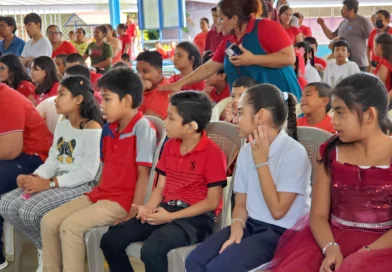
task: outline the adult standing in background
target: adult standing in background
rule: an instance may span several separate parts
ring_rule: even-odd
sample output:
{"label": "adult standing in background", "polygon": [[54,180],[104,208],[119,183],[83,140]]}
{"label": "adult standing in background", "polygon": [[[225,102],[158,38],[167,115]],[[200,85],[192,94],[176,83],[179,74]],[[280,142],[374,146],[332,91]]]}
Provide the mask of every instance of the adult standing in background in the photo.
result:
{"label": "adult standing in background", "polygon": [[114,64],[120,61],[121,61],[122,49],[122,44],[121,40],[117,38],[117,36],[116,32],[110,24],[105,24],[106,29],[107,27],[106,42],[111,45],[113,52],[113,59],[112,64]]}
{"label": "adult standing in background", "polygon": [[[285,30],[279,23],[266,19],[256,19],[254,15],[261,13],[261,4],[259,0],[223,0],[218,3],[219,8],[220,22],[223,34],[227,35],[216,51],[212,59],[187,76],[175,83],[161,86],[160,90],[171,90],[177,92],[184,86],[201,81],[208,78],[224,68],[229,85],[232,86],[234,81],[241,76],[247,76],[253,78],[258,83],[268,83],[276,86],[282,91],[291,93],[296,96],[299,100],[302,96],[300,87],[296,76],[292,67],[296,59],[292,43]],[[224,51],[232,44],[237,44],[243,52],[243,55],[229,57]],[[279,37],[279,39],[271,39],[271,36]]]}
{"label": "adult standing in background", "polygon": [[296,12],[292,15],[297,18],[298,18],[299,24],[299,28],[303,35],[303,38],[310,37],[312,37],[312,32],[310,27],[303,25],[303,21],[304,17],[300,12]]}
{"label": "adult standing in background", "polygon": [[28,71],[30,71],[32,61],[36,58],[41,56],[45,56],[52,57],[52,46],[48,39],[42,35],[41,31],[42,27],[42,19],[37,13],[31,13],[26,15],[24,19],[24,23],[27,33],[31,39],[26,43],[23,50],[21,54],[21,60],[24,66],[26,66]]}
{"label": "adult standing in background", "polygon": [[322,17],[317,20],[318,24],[322,27],[324,33],[328,39],[332,40],[337,37],[341,37],[345,38],[352,47],[351,52],[351,58],[353,62],[357,63],[361,71],[365,72],[368,66],[367,47],[366,42],[371,32],[374,28],[370,21],[364,17],[358,14],[359,4],[357,0],[344,0],[343,3],[343,7],[341,11],[342,16],[344,19],[336,30],[333,32],[327,27]]}
{"label": "adult standing in background", "polygon": [[76,53],[77,51],[73,45],[70,42],[66,41],[62,41],[62,37],[63,35],[59,28],[55,25],[50,25],[47,29],[46,33],[52,46],[52,50],[53,50],[51,57],[54,59],[57,55],[64,54],[68,55],[69,54]]}
{"label": "adult standing in background", "polygon": [[224,37],[222,33],[221,27],[219,25],[219,16],[217,7],[211,8],[211,12],[213,20],[213,24],[210,30],[207,34],[204,50],[204,51],[208,51],[210,50],[214,52],[218,47]]}
{"label": "adult standing in background", "polygon": [[3,16],[5,17],[0,17],[0,37],[4,39],[0,42],[0,55],[5,54],[13,54],[19,57],[21,54],[23,50],[25,43],[24,41],[15,35],[17,28],[15,20],[12,17],[8,16]]}
{"label": "adult standing in background", "polygon": [[82,28],[78,28],[76,31],[76,40],[74,41],[70,41],[71,43],[75,48],[79,54],[83,56],[88,46],[88,44],[85,39],[86,33],[84,29]]}
{"label": "adult standing in background", "polygon": [[200,21],[200,27],[202,31],[203,32],[201,32],[195,36],[193,44],[194,43],[198,49],[200,54],[203,55],[206,42],[207,35],[209,31],[209,20],[206,18],[201,18]]}
{"label": "adult standing in background", "polygon": [[117,28],[117,33],[119,36],[120,41],[121,39],[122,45],[122,54],[129,54],[131,57],[132,60],[132,42],[131,38],[127,33],[127,26],[124,24],[119,24]]}
{"label": "adult standing in background", "polygon": [[279,8],[278,15],[278,19],[280,23],[286,31],[291,40],[293,44],[303,41],[303,37],[301,31],[296,26],[292,26],[292,10],[289,5],[284,5]]}
{"label": "adult standing in background", "polygon": [[137,54],[137,47],[136,43],[137,35],[137,26],[133,19],[132,18],[131,14],[127,15],[127,24],[126,22],[127,28],[127,34],[131,37],[132,47],[132,56],[136,56]]}

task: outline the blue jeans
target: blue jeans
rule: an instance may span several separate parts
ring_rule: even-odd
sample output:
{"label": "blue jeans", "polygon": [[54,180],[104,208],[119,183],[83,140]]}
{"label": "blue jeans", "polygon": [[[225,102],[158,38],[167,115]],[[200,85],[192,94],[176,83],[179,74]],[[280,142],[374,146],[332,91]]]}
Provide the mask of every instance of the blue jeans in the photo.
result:
{"label": "blue jeans", "polygon": [[[13,160],[0,160],[0,196],[17,188],[16,178],[22,174],[32,174],[43,162],[39,156],[33,155],[29,155],[23,153],[22,152],[20,156]],[[0,263],[4,262],[2,237],[3,233],[3,227],[4,219],[0,215],[0,235],[1,233],[0,242]]]}

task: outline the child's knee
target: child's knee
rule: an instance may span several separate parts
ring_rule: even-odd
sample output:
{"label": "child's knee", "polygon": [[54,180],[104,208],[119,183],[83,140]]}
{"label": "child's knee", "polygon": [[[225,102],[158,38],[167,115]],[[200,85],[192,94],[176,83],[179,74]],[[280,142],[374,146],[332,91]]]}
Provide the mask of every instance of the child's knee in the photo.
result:
{"label": "child's knee", "polygon": [[56,213],[50,212],[43,216],[43,217],[41,221],[41,233],[58,233],[62,222],[56,217]]}

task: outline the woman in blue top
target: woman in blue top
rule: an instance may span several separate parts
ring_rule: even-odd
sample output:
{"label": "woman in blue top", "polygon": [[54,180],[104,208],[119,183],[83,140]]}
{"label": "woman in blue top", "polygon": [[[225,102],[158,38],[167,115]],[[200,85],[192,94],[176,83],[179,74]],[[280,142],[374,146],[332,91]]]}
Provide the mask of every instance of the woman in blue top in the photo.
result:
{"label": "woman in blue top", "polygon": [[[256,19],[253,14],[260,14],[261,5],[259,0],[223,0],[218,3],[219,10],[220,22],[223,34],[227,35],[216,51],[213,58],[208,62],[201,66],[190,75],[175,83],[161,87],[161,90],[169,90],[178,91],[185,85],[203,80],[209,77],[224,68],[230,87],[238,77],[245,76],[251,77],[255,79],[257,83],[269,83],[275,85],[284,92],[293,93],[299,100],[301,97],[301,90],[292,66],[295,62],[295,56],[292,44],[288,35],[284,29],[279,23],[265,19]],[[225,52],[228,47],[233,43],[238,45],[243,52],[241,55],[229,57]]]}
{"label": "woman in blue top", "polygon": [[24,48],[25,42],[21,39],[15,35],[16,29],[17,31],[16,23],[13,17],[8,16],[6,17],[0,17],[0,35],[3,39],[0,43],[0,55],[5,54],[13,54],[19,57],[21,54]]}

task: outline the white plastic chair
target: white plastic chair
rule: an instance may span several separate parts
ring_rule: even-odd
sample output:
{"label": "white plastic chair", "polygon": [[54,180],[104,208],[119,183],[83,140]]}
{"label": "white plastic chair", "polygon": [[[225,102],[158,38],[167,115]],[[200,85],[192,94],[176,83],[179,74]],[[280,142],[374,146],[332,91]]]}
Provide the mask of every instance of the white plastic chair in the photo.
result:
{"label": "white plastic chair", "polygon": [[40,114],[45,120],[45,122],[50,132],[53,134],[55,130],[58,120],[61,115],[57,114],[57,113],[54,100],[56,99],[56,96],[48,98],[40,103],[36,108],[37,110]]}
{"label": "white plastic chair", "polygon": [[228,97],[222,100],[213,107],[212,111],[211,122],[219,121],[222,113],[225,109],[230,101],[232,101],[232,98],[230,97]]}
{"label": "white plastic chair", "polygon": [[317,161],[317,157],[319,153],[319,148],[321,144],[325,142],[333,136],[333,134],[323,130],[317,128],[309,127],[298,127],[297,129],[298,139],[300,143],[304,146],[308,154],[312,167],[311,184],[315,183],[314,182],[314,172]]}
{"label": "white plastic chair", "polygon": [[[100,227],[94,228],[86,232],[84,236],[87,252],[88,266],[89,272],[104,272],[104,257],[102,252],[100,248],[100,242],[103,234],[107,232],[110,227],[106,226],[104,227]],[[152,116],[144,116],[153,123],[156,128],[158,132],[158,140],[159,144],[155,153],[151,171],[147,187],[147,191],[145,199],[145,203],[148,201],[154,185],[156,176],[155,169],[159,159],[161,149],[165,141],[166,135],[164,124],[162,120],[156,117]],[[140,255],[140,248],[139,253]]]}

